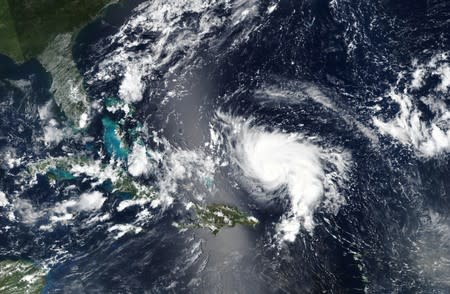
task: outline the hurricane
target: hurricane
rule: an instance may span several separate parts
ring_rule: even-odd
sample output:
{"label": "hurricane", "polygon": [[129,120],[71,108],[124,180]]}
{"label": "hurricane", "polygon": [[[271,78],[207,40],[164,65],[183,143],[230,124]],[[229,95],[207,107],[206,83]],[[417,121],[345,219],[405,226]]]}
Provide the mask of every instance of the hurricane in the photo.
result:
{"label": "hurricane", "polygon": [[449,1],[351,0],[97,0],[21,1],[0,0],[0,293],[448,293],[450,289],[450,197],[449,175],[450,133],[450,5]]}

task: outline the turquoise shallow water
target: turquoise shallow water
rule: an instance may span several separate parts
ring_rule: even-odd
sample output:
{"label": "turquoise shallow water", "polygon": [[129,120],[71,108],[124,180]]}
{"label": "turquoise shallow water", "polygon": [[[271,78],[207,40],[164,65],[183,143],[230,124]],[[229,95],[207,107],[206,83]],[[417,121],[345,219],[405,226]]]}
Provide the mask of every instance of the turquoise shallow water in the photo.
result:
{"label": "turquoise shallow water", "polygon": [[108,155],[116,157],[118,159],[126,161],[128,156],[128,148],[126,148],[124,143],[121,139],[118,134],[119,129],[119,125],[108,117],[102,118],[102,122],[104,129],[104,133],[103,137],[104,141],[104,146],[108,154]]}
{"label": "turquoise shallow water", "polygon": [[75,176],[71,173],[63,169],[59,168],[53,168],[48,171],[48,173],[53,176],[54,176],[56,180],[70,180],[75,179]]}
{"label": "turquoise shallow water", "polygon": [[[105,108],[94,116],[88,129],[74,133],[86,140],[79,142],[70,138],[52,149],[36,139],[43,133],[33,101],[41,105],[48,99],[50,78],[36,61],[18,67],[0,56],[0,97],[5,101],[14,96],[13,104],[0,108],[0,145],[33,162],[48,156],[87,155],[107,166],[110,158],[125,162],[134,144],[144,144],[152,160],[153,150],[166,150],[152,139],[161,138],[175,150],[204,152],[210,156],[225,156],[228,149],[210,148],[210,126],[217,123],[217,110],[253,120],[255,126],[318,137],[324,149],[333,146],[349,150],[353,161],[351,179],[341,187],[346,201],[335,214],[320,208],[315,213],[316,228],[313,235],[305,232],[281,251],[270,243],[283,212],[289,209],[285,191],[279,191],[268,201],[257,196],[262,193],[258,186],[250,192],[236,165],[225,165],[218,168],[215,176],[178,180],[174,204],[165,211],[147,206],[116,210],[120,201],[131,199],[133,195],[117,191],[110,179],[95,188],[107,197],[101,211],[79,213],[69,224],[61,223],[52,232],[39,229],[48,222],[44,218],[33,226],[9,221],[6,208],[0,208],[0,223],[9,228],[0,233],[1,258],[29,258],[35,261],[58,261],[50,267],[45,293],[436,293],[448,293],[448,266],[442,260],[449,257],[448,216],[450,210],[449,155],[423,162],[407,148],[380,134],[380,145],[373,144],[347,117],[375,132],[371,126],[373,99],[383,94],[400,67],[408,66],[413,55],[422,64],[430,59],[414,49],[422,44],[424,49],[444,46],[443,22],[433,16],[433,0],[429,1],[425,20],[405,1],[396,1],[422,27],[432,26],[439,38],[410,24],[411,34],[407,35],[409,17],[388,11],[390,1],[280,1],[270,15],[265,8],[278,1],[261,1],[255,4],[261,15],[255,21],[256,29],[242,40],[235,37],[253,24],[213,29],[198,41],[171,53],[172,46],[166,46],[161,58],[173,57],[170,64],[144,75],[145,97],[128,113],[106,110],[118,108],[123,101],[116,98],[125,69],[117,66],[116,79],[96,80],[102,60],[109,61],[116,47],[144,56],[152,55],[152,44],[161,39],[173,46],[199,34],[197,28],[200,20],[226,19],[233,11],[212,8],[203,16],[195,9],[189,10],[189,1],[160,4],[175,13],[185,3],[180,21],[170,27],[169,18],[160,21],[161,32],[145,28],[156,8],[147,14],[142,9],[130,10],[143,1],[132,0],[121,6],[115,6],[81,32],[75,43],[74,58],[85,81],[90,100]],[[0,163],[0,189],[9,197],[22,190],[20,197],[32,205],[36,212],[49,210],[92,190],[93,177],[76,174],[76,179],[64,169],[49,170],[56,182],[38,176],[38,183],[25,190],[16,182],[22,167],[10,169]],[[238,227],[223,230],[215,236],[204,230],[189,229],[181,232],[172,225],[193,217],[184,204],[186,200],[233,205],[248,211],[261,221],[257,228]],[[110,228],[135,223],[143,228],[140,234],[128,234],[117,240],[113,238],[118,233]],[[134,179],[142,184],[153,185],[155,180],[172,176],[162,165],[154,168],[160,174]],[[395,103],[379,103],[386,121],[398,111]],[[117,38],[121,25],[136,17],[146,18]],[[422,101],[414,101],[424,121],[433,120]],[[383,24],[383,20],[402,21],[393,32]],[[325,96],[339,111],[332,111],[318,101]],[[17,87],[18,80],[31,81],[31,88]],[[168,39],[161,38],[168,27],[174,29]],[[109,220],[92,223],[105,215],[111,215]],[[416,99],[430,92],[424,86]],[[174,72],[168,73],[168,66],[179,65]],[[437,86],[430,80],[428,87]]]}

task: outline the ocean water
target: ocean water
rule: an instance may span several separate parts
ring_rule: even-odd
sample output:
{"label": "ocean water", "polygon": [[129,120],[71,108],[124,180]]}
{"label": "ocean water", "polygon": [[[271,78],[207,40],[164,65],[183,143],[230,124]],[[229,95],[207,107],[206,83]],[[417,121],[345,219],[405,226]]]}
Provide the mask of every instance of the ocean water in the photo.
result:
{"label": "ocean water", "polygon": [[[110,171],[127,165],[128,149],[138,140],[145,145],[154,166],[135,180],[155,188],[158,199],[118,209],[120,202],[133,200],[113,192],[106,184],[95,186],[91,176],[69,177],[55,184],[40,174],[32,185],[14,181],[22,167],[1,167],[1,188],[14,203],[18,220],[13,221],[5,214],[13,208],[0,208],[2,225],[12,228],[1,232],[2,257],[29,258],[49,267],[45,292],[177,293],[446,293],[449,288],[449,240],[448,161],[449,141],[448,90],[448,18],[450,6],[444,1],[420,1],[413,4],[400,1],[195,1],[154,1],[131,1],[109,7],[105,15],[83,28],[75,41],[73,54],[96,112],[86,131],[51,148],[37,141],[42,127],[32,109],[21,112],[15,101],[3,110],[2,131],[3,148],[25,162],[44,157],[87,153]],[[35,60],[18,67],[5,58],[0,59],[0,94],[16,101],[25,95],[48,99],[49,78]],[[191,203],[233,205],[260,220],[255,228],[244,226],[222,229],[216,237],[206,229],[193,228],[181,229],[173,225],[195,218]],[[76,212],[70,221],[51,223],[56,208],[94,189],[107,198],[100,210]],[[109,96],[129,100],[135,110],[128,115],[123,109],[113,114],[100,106]],[[12,89],[8,80],[34,80],[24,95]],[[14,138],[16,121],[27,126]],[[37,220],[26,222],[24,212]],[[124,134],[117,138],[119,121]]]}

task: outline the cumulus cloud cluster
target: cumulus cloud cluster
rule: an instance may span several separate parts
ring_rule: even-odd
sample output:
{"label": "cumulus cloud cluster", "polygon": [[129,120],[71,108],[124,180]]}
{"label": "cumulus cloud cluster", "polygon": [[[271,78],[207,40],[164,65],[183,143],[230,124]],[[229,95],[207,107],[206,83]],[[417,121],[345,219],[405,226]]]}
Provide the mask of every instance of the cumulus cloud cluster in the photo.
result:
{"label": "cumulus cloud cluster", "polygon": [[[100,61],[100,71],[96,73],[95,78],[103,81],[118,78],[122,81],[119,90],[119,97],[128,103],[135,103],[142,100],[145,87],[145,78],[151,78],[155,70],[160,70],[159,74],[166,72],[171,73],[185,64],[195,55],[197,49],[204,43],[212,50],[217,37],[229,36],[234,39],[234,46],[247,37],[253,26],[247,26],[238,31],[235,27],[242,23],[250,21],[256,17],[259,13],[258,1],[250,0],[155,0],[142,3],[136,7],[132,16],[120,28],[118,33],[110,38],[111,50]],[[196,15],[197,21],[186,21],[190,15]],[[228,31],[236,29],[234,34],[219,33]],[[146,49],[136,49],[138,44]],[[226,13],[217,13],[223,9],[226,9]],[[211,32],[218,32],[216,35]]]}
{"label": "cumulus cloud cluster", "polygon": [[73,198],[57,203],[53,206],[45,208],[37,209],[28,199],[16,198],[11,208],[19,215],[24,223],[31,224],[44,217],[48,217],[51,223],[46,226],[42,226],[42,229],[50,229],[54,223],[67,223],[75,218],[76,214],[83,212],[94,212],[100,210],[107,198],[99,191],[94,191],[81,194],[78,198]]}
{"label": "cumulus cloud cluster", "polygon": [[[396,115],[392,119],[385,121],[377,117],[372,118],[374,125],[379,129],[381,133],[389,135],[396,139],[403,144],[412,146],[419,156],[430,157],[450,150],[450,112],[444,101],[444,97],[448,92],[450,85],[450,69],[448,61],[448,54],[439,54],[432,58],[428,63],[420,64],[416,61],[412,62],[414,68],[410,76],[403,72],[399,74],[398,82],[394,84],[386,95],[399,106],[399,110]],[[440,81],[434,89],[429,90],[425,96],[418,96],[415,91],[426,86],[428,80],[431,76],[435,76],[439,77]],[[426,119],[422,112],[417,105],[421,102],[433,115],[431,119]]]}
{"label": "cumulus cloud cluster", "polygon": [[151,160],[147,154],[147,150],[145,146],[141,144],[137,143],[133,147],[132,151],[128,157],[128,171],[132,176],[136,177],[144,175],[148,175],[153,169],[153,164]]}

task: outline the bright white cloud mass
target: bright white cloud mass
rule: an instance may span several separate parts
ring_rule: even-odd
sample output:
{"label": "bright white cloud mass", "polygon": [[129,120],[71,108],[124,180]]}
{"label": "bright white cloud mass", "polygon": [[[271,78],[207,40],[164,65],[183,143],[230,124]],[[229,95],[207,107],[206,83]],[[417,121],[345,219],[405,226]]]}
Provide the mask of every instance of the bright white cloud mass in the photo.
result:
{"label": "bright white cloud mass", "polygon": [[277,227],[282,240],[293,242],[302,227],[308,231],[312,232],[314,225],[314,213],[326,197],[328,208],[338,208],[344,201],[337,191],[337,187],[346,177],[350,162],[350,155],[346,152],[322,148],[299,134],[290,134],[277,131],[267,131],[259,127],[250,127],[249,123],[233,118],[227,118],[234,126],[236,137],[236,143],[233,147],[237,163],[245,175],[263,188],[266,193],[277,193],[285,188],[289,196],[290,208],[285,214]]}

